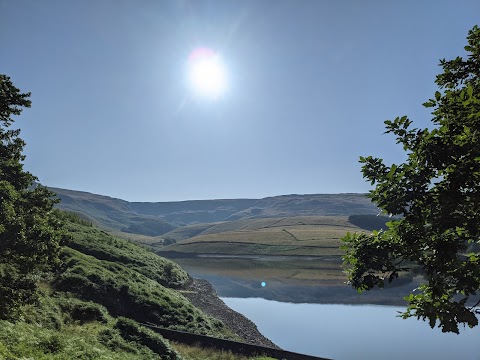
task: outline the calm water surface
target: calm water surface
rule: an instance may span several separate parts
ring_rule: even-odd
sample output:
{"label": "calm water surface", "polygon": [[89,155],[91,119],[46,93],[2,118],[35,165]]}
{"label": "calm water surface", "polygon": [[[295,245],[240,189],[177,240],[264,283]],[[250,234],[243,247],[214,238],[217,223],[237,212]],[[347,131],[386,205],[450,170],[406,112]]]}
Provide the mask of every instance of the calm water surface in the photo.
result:
{"label": "calm water surface", "polygon": [[396,317],[398,311],[403,309],[399,307],[367,305],[295,304],[255,298],[221,298],[229,307],[243,314],[254,322],[261,333],[286,350],[340,360],[365,359],[371,360],[382,359],[445,359],[480,360],[480,329],[464,329],[459,335],[442,333],[439,329],[431,329],[428,324],[412,318],[406,320]]}
{"label": "calm water surface", "polygon": [[325,287],[322,281],[299,279],[299,275],[314,275],[323,271],[330,272],[342,263],[321,260],[305,261],[296,259],[283,261],[263,259],[210,259],[175,259],[193,276],[206,279],[211,282],[226,304],[251,319],[257,326],[261,333],[286,350],[340,360],[408,360],[412,359],[431,360],[480,360],[480,328],[462,330],[460,335],[443,333],[438,329],[431,329],[428,324],[414,318],[405,320],[396,317],[398,311],[402,311],[403,297],[419,285],[415,282],[379,291],[366,292],[361,295],[343,283],[344,279]]}

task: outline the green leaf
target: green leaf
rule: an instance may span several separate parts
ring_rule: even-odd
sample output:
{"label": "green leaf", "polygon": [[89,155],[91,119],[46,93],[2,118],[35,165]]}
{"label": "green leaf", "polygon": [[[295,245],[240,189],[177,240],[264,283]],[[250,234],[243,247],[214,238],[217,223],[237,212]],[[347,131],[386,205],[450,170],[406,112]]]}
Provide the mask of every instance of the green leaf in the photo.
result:
{"label": "green leaf", "polygon": [[473,96],[473,88],[470,84],[467,88],[467,93],[470,98]]}

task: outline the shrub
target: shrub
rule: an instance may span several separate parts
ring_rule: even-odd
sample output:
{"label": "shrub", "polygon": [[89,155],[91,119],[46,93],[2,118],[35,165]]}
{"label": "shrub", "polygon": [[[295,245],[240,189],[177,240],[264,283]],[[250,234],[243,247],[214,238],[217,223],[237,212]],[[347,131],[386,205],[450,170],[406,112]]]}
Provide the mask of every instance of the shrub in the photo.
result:
{"label": "shrub", "polygon": [[137,353],[137,349],[131,345],[123,339],[117,329],[112,329],[108,328],[99,332],[98,337],[98,341],[114,351],[119,352]]}
{"label": "shrub", "polygon": [[59,305],[62,310],[68,315],[70,319],[74,321],[78,321],[83,324],[84,323],[94,321],[107,322],[108,313],[105,307],[99,304],[95,303],[91,301],[83,301],[79,299],[73,298],[66,298],[59,301]]}
{"label": "shrub", "polygon": [[38,346],[42,349],[44,353],[56,353],[62,350],[63,348],[63,344],[58,335],[53,335],[49,337],[41,340],[40,339]]}
{"label": "shrub", "polygon": [[159,334],[149,329],[142,326],[130,319],[121,317],[117,320],[116,327],[120,332],[121,336],[128,341],[136,341],[146,346],[156,353],[161,355],[162,360],[180,360],[179,356],[176,353],[171,347],[168,341]]}

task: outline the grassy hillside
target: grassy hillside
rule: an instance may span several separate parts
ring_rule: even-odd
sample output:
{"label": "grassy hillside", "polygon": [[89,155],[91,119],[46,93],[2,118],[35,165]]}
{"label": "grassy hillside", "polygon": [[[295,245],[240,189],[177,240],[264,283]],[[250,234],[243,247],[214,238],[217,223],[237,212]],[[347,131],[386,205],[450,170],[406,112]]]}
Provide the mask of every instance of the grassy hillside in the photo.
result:
{"label": "grassy hillside", "polygon": [[350,194],[320,194],[298,195],[285,195],[265,198],[259,200],[251,207],[235,214],[226,219],[227,221],[254,218],[288,217],[299,216],[346,216],[354,214],[377,214],[378,211],[375,205],[363,194]]}
{"label": "grassy hillside", "polygon": [[[82,301],[64,294],[57,293],[50,295],[43,293],[37,305],[24,308],[25,315],[22,320],[14,323],[6,321],[0,321],[0,359],[7,359],[133,359],[180,359],[167,341],[159,335],[145,328],[126,318],[114,318],[110,316],[105,308],[95,303]],[[135,334],[139,337],[136,341],[132,341],[131,334]],[[130,327],[131,335],[125,330]]]}
{"label": "grassy hillside", "polygon": [[[216,255],[220,254],[235,255],[267,255],[312,256],[339,256],[343,253],[339,250],[340,240],[347,232],[358,232],[367,231],[350,222],[348,216],[302,216],[283,218],[242,220],[216,224],[209,227],[197,235],[162,248],[159,252],[185,254],[207,254]],[[164,235],[169,236],[170,232]]]}
{"label": "grassy hillside", "polygon": [[137,272],[155,281],[164,286],[176,288],[182,287],[189,279],[185,271],[169,260],[162,258],[147,250],[127,241],[115,237],[105,232],[94,227],[89,227],[81,224],[69,223],[69,232],[72,240],[68,243],[67,253],[71,249],[77,250],[84,255],[89,255],[97,260],[104,261],[109,261],[101,264],[117,263],[115,264]]}
{"label": "grassy hillside", "polygon": [[[364,194],[332,194],[288,195],[257,199],[198,200],[172,202],[132,202],[84,192],[52,188],[62,202],[57,206],[61,209],[76,212],[106,230],[115,232],[122,237],[135,240],[140,236],[139,240],[144,243],[155,243],[159,245],[158,237],[177,228],[192,225],[234,221],[248,219],[276,218],[302,216],[345,216],[361,214],[375,215],[379,211]],[[171,241],[185,239],[187,234],[171,233],[166,239]],[[200,229],[189,228],[189,231],[196,231]],[[198,234],[190,233],[188,238]]]}
{"label": "grassy hillside", "polygon": [[122,200],[89,193],[55,188],[51,188],[62,201],[57,207],[63,210],[74,212],[98,226],[109,231],[113,230],[121,234],[122,232],[127,234],[125,237],[129,238],[128,234],[138,234],[149,236],[157,236],[172,230],[176,227],[175,226],[157,217],[153,216],[135,213],[131,208],[129,202]]}
{"label": "grassy hillside", "polygon": [[71,293],[86,301],[93,301],[103,305],[113,316],[125,316],[143,322],[148,322],[156,325],[208,335],[228,336],[228,332],[220,322],[205,315],[174,289],[182,288],[189,280],[188,274],[175,263],[160,257],[145,249],[121,239],[116,238],[96,228],[70,222],[68,226],[72,239],[67,243],[62,255],[64,264],[60,272],[53,281],[54,290]]}
{"label": "grassy hillside", "polygon": [[164,327],[225,338],[237,339],[219,320],[206,315],[190,303],[177,289],[185,285],[189,280],[188,274],[175,263],[160,257],[145,249],[108,234],[73,215],[64,214],[71,237],[62,251],[63,264],[55,274],[46,274],[39,280],[41,293],[37,304],[24,306],[22,318],[15,322],[0,320],[0,359],[34,358],[39,359],[173,359],[180,358],[167,341],[157,334],[141,326],[138,322],[146,322]]}

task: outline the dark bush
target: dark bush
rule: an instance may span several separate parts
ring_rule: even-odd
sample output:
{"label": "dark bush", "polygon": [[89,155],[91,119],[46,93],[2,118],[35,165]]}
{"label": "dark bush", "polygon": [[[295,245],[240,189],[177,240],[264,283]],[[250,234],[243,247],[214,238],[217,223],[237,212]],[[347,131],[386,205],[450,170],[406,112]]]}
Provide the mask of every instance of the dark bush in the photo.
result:
{"label": "dark bush", "polygon": [[63,345],[61,341],[57,335],[54,335],[50,337],[42,340],[41,340],[38,345],[44,352],[45,353],[52,353],[52,354],[56,353],[62,349]]}
{"label": "dark bush", "polygon": [[107,322],[108,313],[105,307],[99,304],[89,301],[84,301],[74,298],[70,298],[59,301],[59,306],[65,313],[69,315],[70,319],[74,321],[79,321],[80,323],[84,323],[94,321]]}
{"label": "dark bush", "polygon": [[98,341],[113,350],[120,352],[137,353],[137,349],[131,345],[122,338],[118,330],[109,329],[105,329],[100,331],[98,335]]}
{"label": "dark bush", "polygon": [[386,223],[394,219],[385,216],[367,215],[350,215],[348,219],[349,222],[363,229],[370,230],[370,231],[377,230],[382,230],[380,229],[387,230],[388,228]]}
{"label": "dark bush", "polygon": [[146,346],[156,353],[161,355],[162,360],[175,360],[180,359],[171,347],[167,340],[165,339],[159,334],[149,329],[142,326],[130,319],[121,317],[117,320],[116,327],[120,332],[120,334],[125,340],[138,342]]}

